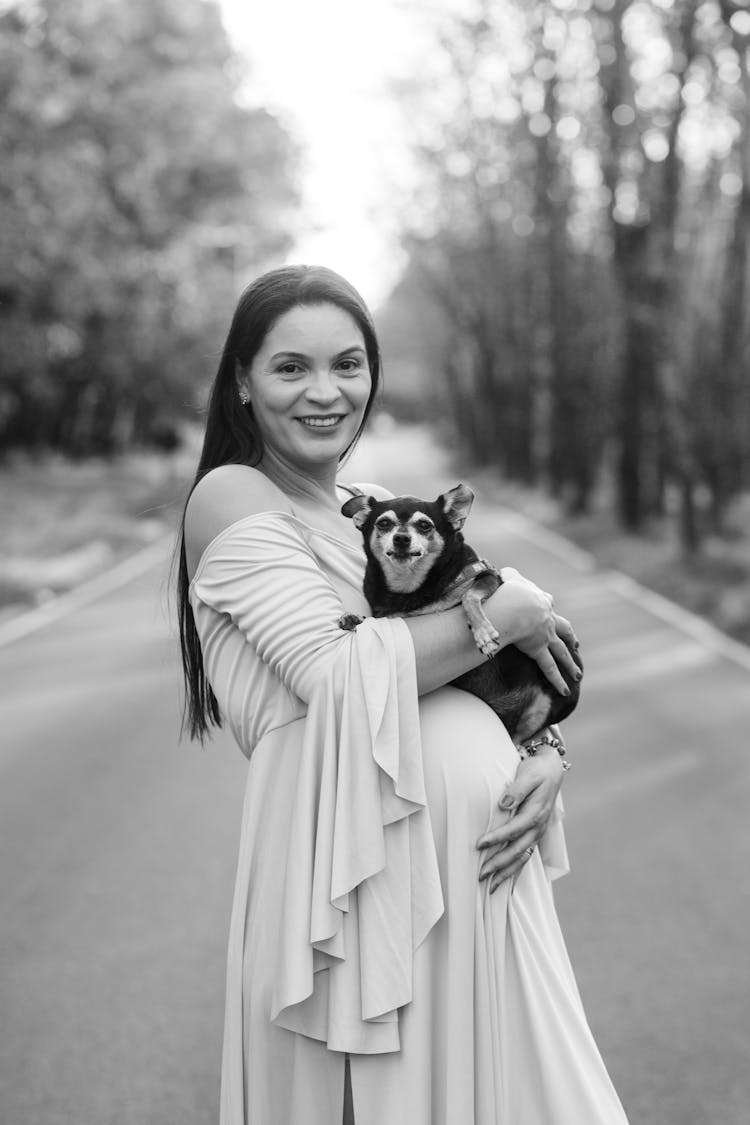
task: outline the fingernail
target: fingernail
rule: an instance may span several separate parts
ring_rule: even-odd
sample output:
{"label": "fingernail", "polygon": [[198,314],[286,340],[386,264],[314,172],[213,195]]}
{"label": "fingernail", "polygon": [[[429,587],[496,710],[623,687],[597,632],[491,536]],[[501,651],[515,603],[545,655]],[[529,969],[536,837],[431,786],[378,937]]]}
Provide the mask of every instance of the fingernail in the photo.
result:
{"label": "fingernail", "polygon": [[568,696],[570,696],[571,692],[571,690],[566,684],[564,687],[563,695]]}
{"label": "fingernail", "polygon": [[574,678],[576,682],[580,682],[582,678],[583,674],[580,670],[579,670],[574,673]]}
{"label": "fingernail", "polygon": [[512,808],[514,804],[514,799],[511,794],[507,794],[502,797],[499,803],[499,807],[506,810]]}

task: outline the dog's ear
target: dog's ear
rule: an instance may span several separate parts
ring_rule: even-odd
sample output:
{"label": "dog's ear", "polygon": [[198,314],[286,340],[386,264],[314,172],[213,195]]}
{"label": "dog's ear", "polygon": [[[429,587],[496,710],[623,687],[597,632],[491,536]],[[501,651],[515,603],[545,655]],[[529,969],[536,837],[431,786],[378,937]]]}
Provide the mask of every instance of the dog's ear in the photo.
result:
{"label": "dog's ear", "polygon": [[442,502],[444,514],[455,530],[460,530],[469,514],[474,498],[474,493],[470,488],[462,483],[440,496],[438,502]]}
{"label": "dog's ear", "polygon": [[341,510],[342,514],[352,519],[356,527],[361,530],[371,510],[375,498],[362,495],[354,495],[342,505]]}

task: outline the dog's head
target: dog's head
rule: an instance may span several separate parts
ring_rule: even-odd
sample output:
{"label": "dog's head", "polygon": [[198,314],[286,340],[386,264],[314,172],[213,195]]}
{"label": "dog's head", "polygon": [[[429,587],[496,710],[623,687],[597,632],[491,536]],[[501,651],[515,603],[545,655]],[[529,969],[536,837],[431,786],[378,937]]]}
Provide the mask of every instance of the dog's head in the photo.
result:
{"label": "dog's head", "polygon": [[370,496],[360,495],[347,500],[341,510],[344,515],[352,519],[363,535],[367,556],[379,564],[387,588],[396,593],[411,593],[422,585],[433,566],[457,541],[462,542],[460,530],[470,510],[474,497],[472,490],[463,484],[459,484],[433,501],[427,501],[411,496],[403,496],[379,501]]}

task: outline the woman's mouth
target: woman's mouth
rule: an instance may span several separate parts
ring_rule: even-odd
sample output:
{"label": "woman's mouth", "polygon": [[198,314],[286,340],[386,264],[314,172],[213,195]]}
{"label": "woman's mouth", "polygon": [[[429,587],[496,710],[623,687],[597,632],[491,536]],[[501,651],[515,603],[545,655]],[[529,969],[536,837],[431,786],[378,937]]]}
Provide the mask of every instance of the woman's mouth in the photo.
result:
{"label": "woman's mouth", "polygon": [[302,416],[297,419],[300,423],[311,429],[320,429],[324,430],[333,428],[346,416],[342,414],[331,414],[329,415],[320,415]]}

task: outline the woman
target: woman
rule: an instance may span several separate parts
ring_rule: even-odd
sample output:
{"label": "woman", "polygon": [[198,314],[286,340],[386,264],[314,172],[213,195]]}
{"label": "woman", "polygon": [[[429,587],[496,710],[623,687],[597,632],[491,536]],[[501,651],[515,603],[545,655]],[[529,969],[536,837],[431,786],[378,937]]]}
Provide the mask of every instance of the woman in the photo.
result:
{"label": "woman", "polygon": [[[185,514],[180,583],[182,640],[190,731],[195,737],[224,718],[250,762],[229,943],[221,1108],[221,1125],[469,1125],[618,1125],[626,1120],[587,1026],[554,912],[548,880],[567,869],[557,798],[563,766],[551,745],[519,766],[519,754],[494,713],[480,701],[445,684],[482,660],[460,609],[408,619],[367,619],[351,634],[337,628],[342,611],[364,614],[362,538],[339,510],[350,491],[336,480],[340,463],[362,431],[377,389],[381,362],[371,318],[356,290],[327,269],[300,266],[271,271],[245,290],[234,316],[210,400],[203,454]],[[560,690],[566,690],[557,663],[575,673],[567,649],[571,626],[553,613],[549,597],[517,575],[485,604],[503,639],[526,650]]]}

